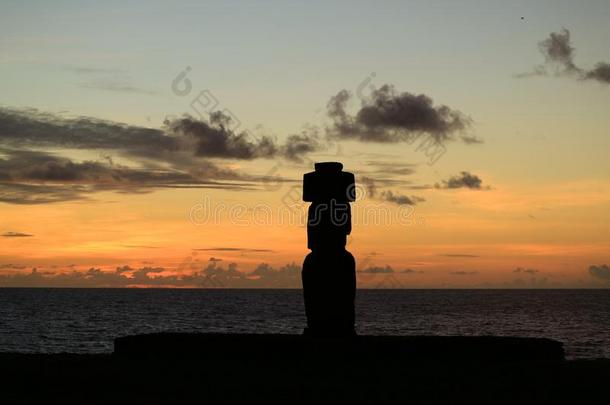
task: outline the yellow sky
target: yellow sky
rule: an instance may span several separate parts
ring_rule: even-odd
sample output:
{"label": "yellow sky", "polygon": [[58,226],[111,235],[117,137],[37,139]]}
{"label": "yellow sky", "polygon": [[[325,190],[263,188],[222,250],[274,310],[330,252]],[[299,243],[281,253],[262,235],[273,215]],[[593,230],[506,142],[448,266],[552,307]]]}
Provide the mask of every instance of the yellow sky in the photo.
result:
{"label": "yellow sky", "polygon": [[[365,198],[353,205],[354,230],[347,248],[358,258],[359,269],[391,265],[402,287],[501,286],[521,278],[527,282],[532,274],[518,275],[514,271],[517,267],[535,269],[537,278],[546,278],[547,286],[577,287],[591,285],[587,272],[588,265],[605,262],[610,246],[609,214],[610,186],[607,182],[591,181],[586,183],[570,182],[540,185],[512,184],[495,185],[489,190],[426,190],[418,193],[427,201],[401,213],[396,205]],[[250,272],[263,261],[277,267],[293,262],[300,263],[307,252],[305,230],[303,223],[305,203],[297,202],[293,212],[281,202],[291,186],[286,185],[273,192],[240,192],[208,190],[163,190],[148,194],[124,195],[113,193],[96,193],[94,200],[25,206],[3,205],[3,228],[25,230],[31,237],[2,238],[2,262],[56,271],[85,270],[93,266],[112,272],[118,266],[128,265],[134,268],[153,266],[165,268],[172,275],[193,272],[183,264],[197,259],[204,267],[211,257],[238,264],[240,270]],[[387,275],[359,274],[362,286],[376,287]],[[417,270],[412,274],[399,274],[406,269]],[[2,269],[4,274],[10,274],[16,270]]]}

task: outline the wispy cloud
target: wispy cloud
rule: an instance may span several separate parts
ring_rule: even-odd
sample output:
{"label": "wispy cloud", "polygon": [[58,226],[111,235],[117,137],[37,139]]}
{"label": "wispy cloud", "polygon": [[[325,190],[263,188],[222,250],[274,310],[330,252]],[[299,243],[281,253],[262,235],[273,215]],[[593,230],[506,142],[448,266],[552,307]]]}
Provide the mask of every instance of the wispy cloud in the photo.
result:
{"label": "wispy cloud", "polygon": [[87,195],[88,187],[73,185],[51,185],[8,183],[0,182],[0,202],[12,204],[25,205],[32,205],[53,203],[88,199]]}
{"label": "wispy cloud", "polygon": [[126,72],[121,69],[111,68],[87,67],[89,66],[65,66],[64,69],[71,72],[86,75],[109,74],[123,74]]}
{"label": "wispy cloud", "polygon": [[473,135],[463,135],[459,137],[463,142],[469,145],[479,144],[483,144],[484,142],[484,140],[483,139]]}
{"label": "wispy cloud", "polygon": [[128,93],[148,95],[155,95],[159,92],[143,88],[133,85],[130,80],[122,78],[98,78],[80,84],[80,87],[90,89],[114,92]]}
{"label": "wispy cloud", "polygon": [[12,270],[22,270],[27,268],[27,266],[18,264],[7,263],[9,264],[0,264],[0,269],[7,270],[5,269]]}
{"label": "wispy cloud", "polygon": [[387,265],[385,267],[381,267],[373,266],[358,270],[359,273],[378,274],[391,274],[395,272],[392,267],[391,267]]}
{"label": "wispy cloud", "polygon": [[[236,171],[228,166],[222,167],[208,159],[231,159],[286,158],[294,160],[316,148],[314,133],[310,144],[306,136],[289,137],[283,145],[268,137],[253,139],[245,133],[236,133],[230,129],[230,118],[220,112],[212,113],[208,122],[187,117],[166,121],[165,126],[158,129],[141,127],[87,117],[71,117],[43,112],[35,109],[18,109],[0,108],[0,201],[17,204],[38,204],[85,199],[91,193],[108,190],[131,193],[151,192],[155,188],[222,188],[234,190],[249,190],[262,185],[268,178]],[[78,149],[99,152],[109,157],[96,161],[76,161],[48,150]],[[131,163],[119,165],[113,162],[112,154],[125,158]],[[273,182],[287,180],[275,176]]]}
{"label": "wispy cloud", "polygon": [[394,274],[398,273],[403,274],[422,274],[425,272],[422,270],[407,269],[399,270],[394,270],[391,266],[387,265],[382,267],[380,266],[371,266],[357,271],[359,273],[374,274]]}
{"label": "wispy cloud", "polygon": [[158,92],[148,89],[141,88],[133,84],[133,79],[127,72],[121,69],[111,68],[104,68],[84,66],[64,66],[65,70],[74,73],[78,75],[87,77],[87,81],[80,83],[79,86],[84,88],[116,92],[152,95],[158,94]]}
{"label": "wispy cloud", "polygon": [[436,184],[435,188],[452,189],[464,188],[482,190],[482,182],[481,178],[467,171],[463,171],[458,175],[453,176],[448,179]]}
{"label": "wispy cloud", "polygon": [[479,274],[479,272],[477,271],[452,271],[454,272],[449,272],[449,274],[459,276],[470,276]]}
{"label": "wispy cloud", "polygon": [[260,136],[255,139],[246,131],[237,132],[231,128],[235,126],[231,117],[220,111],[211,113],[208,121],[200,120],[187,116],[171,120],[165,122],[167,133],[180,138],[182,144],[191,144],[196,156],[250,160],[260,158],[285,158],[291,160],[300,161],[303,155],[316,151],[323,147],[315,132],[304,131],[300,134],[288,136],[284,144],[277,143],[271,136]]}
{"label": "wispy cloud", "polygon": [[371,167],[373,170],[366,170],[360,171],[368,175],[385,176],[389,176],[393,175],[398,176],[406,176],[416,173],[417,164],[398,162],[374,161],[368,161],[364,163],[366,167]]}
{"label": "wispy cloud", "polygon": [[455,253],[447,253],[445,254],[440,254],[440,256],[448,257],[463,258],[476,258],[481,256],[473,254]]}
{"label": "wispy cloud", "polygon": [[246,179],[242,179],[238,174],[230,171],[219,170],[214,166],[210,166],[206,172],[203,164],[196,173],[174,168],[164,168],[160,166],[134,167],[119,165],[106,161],[91,161],[75,162],[67,158],[44,152],[28,150],[18,150],[0,149],[0,201],[15,204],[38,204],[86,199],[90,194],[101,191],[115,191],[125,193],[136,193],[149,192],[158,187],[183,187],[241,189],[247,189],[252,186]]}
{"label": "wispy cloud", "polygon": [[421,197],[415,196],[408,196],[388,190],[381,192],[380,196],[383,200],[399,205],[416,205],[417,203],[425,201],[425,199]]}
{"label": "wispy cloud", "polygon": [[422,197],[416,196],[408,196],[396,191],[386,190],[379,192],[378,187],[379,189],[378,183],[385,185],[403,185],[403,181],[393,181],[390,179],[384,179],[380,180],[374,179],[368,175],[359,178],[359,183],[365,186],[366,193],[366,197],[370,198],[377,199],[399,205],[415,205],[426,200]]}
{"label": "wispy cloud", "polygon": [[0,236],[10,238],[32,237],[35,235],[20,232],[16,232],[11,231],[0,234]]}
{"label": "wispy cloud", "polygon": [[249,252],[258,253],[273,252],[273,250],[269,249],[244,248],[240,247],[215,247],[211,248],[202,248],[194,249],[192,250],[199,251],[208,251],[229,252]]}

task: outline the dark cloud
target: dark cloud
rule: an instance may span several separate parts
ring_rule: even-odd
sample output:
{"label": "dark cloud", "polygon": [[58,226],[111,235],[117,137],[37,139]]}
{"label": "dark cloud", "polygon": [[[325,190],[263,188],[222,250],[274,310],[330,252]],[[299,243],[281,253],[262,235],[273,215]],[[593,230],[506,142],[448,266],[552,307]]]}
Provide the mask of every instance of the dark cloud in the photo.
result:
{"label": "dark cloud", "polygon": [[431,98],[423,94],[417,95],[406,92],[398,93],[393,86],[386,84],[372,92],[370,99],[364,101],[354,117],[345,110],[352,95],[344,89],[331,98],[327,105],[327,114],[333,121],[333,125],[329,130],[329,135],[335,138],[387,143],[412,141],[414,137],[424,134],[431,136],[438,142],[455,139],[455,135],[471,127],[471,119],[460,112],[443,105],[435,106]]}
{"label": "dark cloud", "polygon": [[539,270],[534,269],[522,268],[521,269],[520,267],[513,270],[513,273],[517,273],[533,275],[539,273]]}
{"label": "dark cloud", "polygon": [[373,198],[375,197],[377,193],[377,189],[376,182],[374,179],[367,176],[363,176],[359,178],[359,183],[363,184],[365,186],[367,195],[368,197]]}
{"label": "dark cloud", "polygon": [[18,109],[0,108],[0,144],[7,146],[15,146],[20,148],[35,147],[68,148],[72,149],[117,150],[127,155],[146,156],[152,153],[162,151],[177,151],[179,147],[178,139],[167,135],[162,130],[135,126],[87,117],[66,118],[60,115],[43,112],[36,109]]}
{"label": "dark cloud", "polygon": [[111,161],[92,161],[74,162],[70,159],[41,151],[0,149],[0,202],[19,204],[37,204],[86,199],[89,194],[101,191],[115,191],[125,193],[135,193],[148,192],[157,187],[182,187],[246,189],[251,186],[247,179],[241,178],[232,171],[220,169],[213,165],[206,165],[204,161],[201,166],[191,170],[148,165],[144,167],[131,167],[115,164]]}
{"label": "dark cloud", "polygon": [[589,274],[594,277],[597,278],[605,280],[610,280],[610,268],[608,265],[604,264],[602,265],[591,265],[589,268]]}
{"label": "dark cloud", "polygon": [[233,124],[231,117],[221,112],[210,113],[209,120],[199,120],[189,116],[166,120],[162,129],[140,127],[87,117],[68,118],[60,115],[42,112],[35,109],[16,109],[0,108],[0,145],[22,148],[27,147],[33,148],[40,147],[101,150],[114,151],[122,155],[172,163],[184,161],[185,157],[201,157],[231,159],[248,159],[285,157],[291,159],[300,159],[303,154],[311,152],[320,147],[316,135],[305,132],[289,137],[284,145],[277,145],[273,139],[265,136],[255,137],[247,132],[235,133],[231,128]]}
{"label": "dark cloud", "polygon": [[419,202],[423,202],[425,199],[421,197],[413,196],[408,196],[396,193],[389,190],[385,190],[380,194],[382,199],[389,202],[400,205],[415,205]]}
{"label": "dark cloud", "polygon": [[0,179],[13,182],[25,182],[72,183],[87,183],[94,180],[98,183],[107,183],[121,181],[129,173],[129,169],[110,165],[100,162],[87,161],[80,163],[76,163],[67,158],[59,157],[49,153],[24,150],[0,150],[6,158],[0,160]]}
{"label": "dark cloud", "polygon": [[558,68],[564,73],[576,73],[581,71],[574,63],[574,49],[570,43],[570,31],[564,28],[559,32],[554,32],[550,34],[548,38],[539,43],[539,48],[548,63],[554,64]]}
{"label": "dark cloud", "polygon": [[248,276],[253,282],[269,288],[299,288],[301,285],[301,266],[299,266],[294,263],[276,269],[263,262],[251,273]]}
{"label": "dark cloud", "polygon": [[284,143],[278,146],[278,153],[276,157],[278,157],[300,163],[304,161],[305,156],[311,153],[319,152],[327,149],[333,145],[326,140],[321,139],[316,128],[309,127],[303,130],[298,134],[289,135],[285,140]]}
{"label": "dark cloud", "polygon": [[[0,202],[19,204],[38,204],[87,199],[91,193],[108,190],[125,193],[138,193],[151,192],[155,188],[218,188],[234,190],[248,190],[262,185],[267,179],[263,176],[240,173],[208,160],[209,158],[242,159],[281,157],[295,160],[319,147],[316,135],[306,132],[288,138],[285,144],[278,146],[271,138],[263,137],[256,140],[245,133],[236,134],[229,129],[230,118],[219,112],[211,114],[208,122],[187,117],[166,121],[165,128],[157,129],[134,126],[86,117],[69,118],[32,109],[17,110],[0,107]],[[77,161],[49,151],[78,149],[96,153],[101,156],[98,160]],[[128,164],[115,164],[112,154],[125,158]],[[276,176],[275,182],[287,180]]]}
{"label": "dark cloud", "polygon": [[411,190],[427,190],[435,188],[438,188],[433,185],[427,184],[413,184],[406,187]]}
{"label": "dark cloud", "polygon": [[463,276],[468,276],[475,275],[479,273],[478,271],[456,271],[448,273],[452,275]]}
{"label": "dark cloud", "polygon": [[585,79],[595,80],[604,83],[610,84],[610,64],[603,62],[598,62],[594,69],[590,70],[585,73]]}
{"label": "dark cloud", "polygon": [[0,236],[5,237],[13,238],[18,237],[16,238],[25,237],[32,237],[35,235],[20,232],[16,232],[10,231],[8,232],[7,232],[0,234]]}
{"label": "dark cloud", "polygon": [[289,136],[283,145],[277,144],[275,140],[267,136],[255,136],[247,131],[237,133],[231,129],[235,124],[230,116],[219,111],[211,114],[209,121],[198,120],[188,116],[172,120],[166,120],[165,124],[169,133],[184,138],[184,142],[193,143],[196,156],[250,160],[260,158],[272,158],[281,157],[300,162],[305,154],[319,150],[322,146],[316,134],[305,131],[300,134]]}
{"label": "dark cloud", "polygon": [[517,75],[517,77],[542,76],[549,75],[549,69],[551,69],[553,74],[560,76],[572,76],[581,80],[593,80],[601,83],[610,84],[610,64],[603,62],[598,62],[593,69],[588,70],[578,66],[575,62],[575,49],[571,44],[571,35],[568,29],[563,28],[560,32],[552,32],[549,37],[539,43],[539,49],[545,58],[545,64],[535,67],[532,72]]}
{"label": "dark cloud", "polygon": [[482,189],[482,180],[478,176],[466,171],[462,171],[459,175],[453,176],[447,180],[443,180],[441,184],[438,183],[434,186],[437,188],[454,189],[461,188],[478,189]]}
{"label": "dark cloud", "polygon": [[348,101],[353,96],[346,90],[341,90],[327,102],[327,115],[334,121],[334,128],[333,128],[338,136],[348,136],[354,132],[354,127],[353,118],[346,111]]}
{"label": "dark cloud", "polygon": [[189,117],[184,117],[172,120],[166,120],[165,123],[169,133],[176,134],[194,141],[194,150],[196,155],[208,157],[242,159],[249,160],[259,158],[270,158],[278,155],[278,149],[275,143],[271,138],[263,136],[254,141],[247,132],[236,133],[231,130],[232,118],[220,112],[211,113],[209,122]]}
{"label": "dark cloud", "polygon": [[320,145],[319,141],[315,138],[309,137],[305,135],[292,135],[287,138],[284,148],[285,157],[289,159],[301,162],[302,160],[302,156],[307,153],[314,152],[320,149]]}

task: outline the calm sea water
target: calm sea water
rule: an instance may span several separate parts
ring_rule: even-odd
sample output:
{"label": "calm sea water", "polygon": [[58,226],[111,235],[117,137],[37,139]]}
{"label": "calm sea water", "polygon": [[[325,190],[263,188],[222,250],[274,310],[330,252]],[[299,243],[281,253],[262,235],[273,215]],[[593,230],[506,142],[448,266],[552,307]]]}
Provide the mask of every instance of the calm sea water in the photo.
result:
{"label": "calm sea water", "polygon": [[[196,290],[100,289],[0,289],[0,352],[55,352],[96,353],[111,352],[113,339],[118,336],[161,331],[208,332],[301,333],[305,322],[301,292],[297,290]],[[357,297],[357,329],[360,334],[415,335],[491,335],[548,337],[563,341],[569,358],[589,358],[610,357],[610,291],[604,290],[361,290]]]}

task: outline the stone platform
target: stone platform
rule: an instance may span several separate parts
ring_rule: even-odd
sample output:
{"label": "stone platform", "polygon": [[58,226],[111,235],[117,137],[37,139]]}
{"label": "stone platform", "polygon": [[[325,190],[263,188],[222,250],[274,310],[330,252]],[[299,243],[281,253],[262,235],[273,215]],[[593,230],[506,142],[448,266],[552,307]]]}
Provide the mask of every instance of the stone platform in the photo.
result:
{"label": "stone platform", "polygon": [[157,333],[116,338],[114,344],[114,354],[122,356],[199,356],[203,361],[207,358],[272,359],[296,360],[337,359],[354,359],[360,361],[379,361],[385,359],[411,361],[464,361],[489,362],[522,361],[555,361],[564,359],[564,351],[561,343],[550,339],[535,338],[481,336],[470,337],[460,336],[356,336],[348,338],[325,338],[283,334],[220,334]]}

